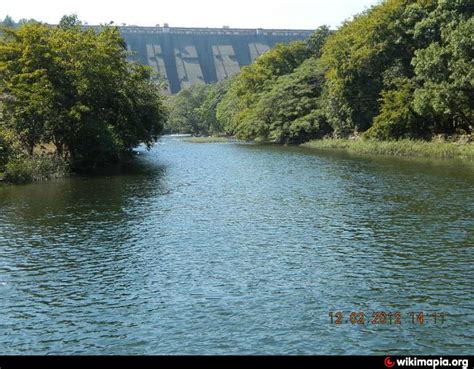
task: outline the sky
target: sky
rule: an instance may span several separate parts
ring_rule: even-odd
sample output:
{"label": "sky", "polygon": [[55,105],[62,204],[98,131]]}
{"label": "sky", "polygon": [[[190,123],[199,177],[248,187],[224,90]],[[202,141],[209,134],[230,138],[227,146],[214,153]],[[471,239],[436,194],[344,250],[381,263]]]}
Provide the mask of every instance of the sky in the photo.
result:
{"label": "sky", "polygon": [[17,21],[22,18],[31,19],[56,24],[64,14],[77,14],[82,21],[91,24],[102,24],[112,21],[118,25],[125,23],[129,25],[150,26],[167,23],[172,27],[217,27],[228,26],[236,28],[314,29],[321,25],[325,24],[334,28],[350,17],[379,2],[379,0],[224,0],[217,1],[203,0],[97,0],[1,0],[0,9],[0,19],[4,18],[7,14]]}

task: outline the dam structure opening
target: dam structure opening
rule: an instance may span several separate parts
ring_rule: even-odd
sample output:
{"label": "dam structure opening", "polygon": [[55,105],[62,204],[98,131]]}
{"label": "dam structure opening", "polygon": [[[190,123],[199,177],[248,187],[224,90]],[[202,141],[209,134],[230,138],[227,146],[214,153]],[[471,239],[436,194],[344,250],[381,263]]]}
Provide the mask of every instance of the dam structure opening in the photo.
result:
{"label": "dam structure opening", "polygon": [[259,29],[235,29],[227,27],[219,28],[186,28],[170,27],[166,23],[162,26],[149,27],[127,26],[119,27],[122,36],[125,40],[132,59],[142,64],[151,66],[157,74],[156,80],[160,79],[166,82],[165,92],[169,94],[175,94],[184,89],[196,84],[209,84],[227,79],[238,73],[243,66],[249,65],[262,54],[279,43],[287,43],[309,39],[314,31],[310,30],[281,30]]}

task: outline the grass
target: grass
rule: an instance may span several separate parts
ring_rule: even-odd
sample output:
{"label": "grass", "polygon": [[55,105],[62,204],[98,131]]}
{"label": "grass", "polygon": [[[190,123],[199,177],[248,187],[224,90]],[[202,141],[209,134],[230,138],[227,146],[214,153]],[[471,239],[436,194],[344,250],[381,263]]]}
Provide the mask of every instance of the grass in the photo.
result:
{"label": "grass", "polygon": [[32,157],[24,157],[11,160],[6,165],[2,180],[7,183],[20,184],[57,178],[64,177],[68,174],[69,170],[68,164],[61,158],[54,155],[36,155]]}
{"label": "grass", "polygon": [[356,139],[355,140],[343,139],[325,139],[312,141],[302,145],[302,147],[321,150],[343,150],[351,153],[399,156],[428,157],[445,159],[452,158],[456,158],[466,160],[474,160],[474,143],[439,142],[433,141],[404,140],[394,141],[383,141]]}
{"label": "grass", "polygon": [[211,136],[213,137],[189,137],[184,139],[185,142],[190,143],[196,143],[200,144],[209,143],[226,143],[230,141],[232,139],[225,137],[217,137]]}

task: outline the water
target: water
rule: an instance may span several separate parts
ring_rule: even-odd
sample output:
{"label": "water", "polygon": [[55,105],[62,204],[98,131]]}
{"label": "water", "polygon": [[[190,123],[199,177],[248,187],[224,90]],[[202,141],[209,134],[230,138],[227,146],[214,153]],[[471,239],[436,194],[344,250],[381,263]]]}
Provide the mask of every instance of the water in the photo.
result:
{"label": "water", "polygon": [[[177,138],[165,137],[151,153],[143,152],[134,168],[108,176],[73,178],[23,186],[0,186],[0,353],[7,354],[455,354],[474,352],[474,169],[470,164],[308,152],[303,149],[233,144],[188,144]],[[402,325],[331,325],[328,313],[337,312],[383,312],[402,312]],[[447,313],[444,324],[412,325],[408,312]]]}

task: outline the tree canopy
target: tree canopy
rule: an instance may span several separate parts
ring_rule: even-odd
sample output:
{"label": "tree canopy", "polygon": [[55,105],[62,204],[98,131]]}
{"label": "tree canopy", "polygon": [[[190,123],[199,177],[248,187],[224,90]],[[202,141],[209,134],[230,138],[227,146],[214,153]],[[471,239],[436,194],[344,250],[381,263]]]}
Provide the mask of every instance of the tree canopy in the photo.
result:
{"label": "tree canopy", "polygon": [[228,81],[225,80],[216,84],[208,85],[200,84],[192,86],[179,92],[176,96],[171,97],[168,102],[170,112],[168,120],[165,126],[165,131],[175,133],[189,133],[195,135],[210,135],[221,134],[224,130],[223,126],[216,116],[216,110],[218,105],[227,91]]}
{"label": "tree canopy", "polygon": [[[470,134],[473,129],[474,73],[474,4],[468,0],[386,0],[347,21],[335,32],[321,26],[308,41],[277,46],[259,57],[252,65],[245,67],[226,84],[226,90],[215,110],[215,118],[223,131],[243,139],[259,139],[285,143],[298,143],[330,134],[339,138],[361,133],[366,137],[377,139],[430,138],[439,134]],[[203,106],[195,99],[197,111]]]}
{"label": "tree canopy", "polygon": [[166,112],[159,89],[151,80],[151,72],[148,68],[128,61],[126,46],[116,27],[104,26],[97,31],[91,28],[83,28],[76,16],[65,16],[57,27],[35,22],[28,22],[15,29],[3,28],[4,36],[0,43],[0,94],[2,98],[0,129],[1,136],[13,146],[31,156],[38,145],[52,143],[56,147],[57,153],[74,163],[90,164],[116,160],[125,152],[142,143],[149,146],[158,138],[166,118]]}

